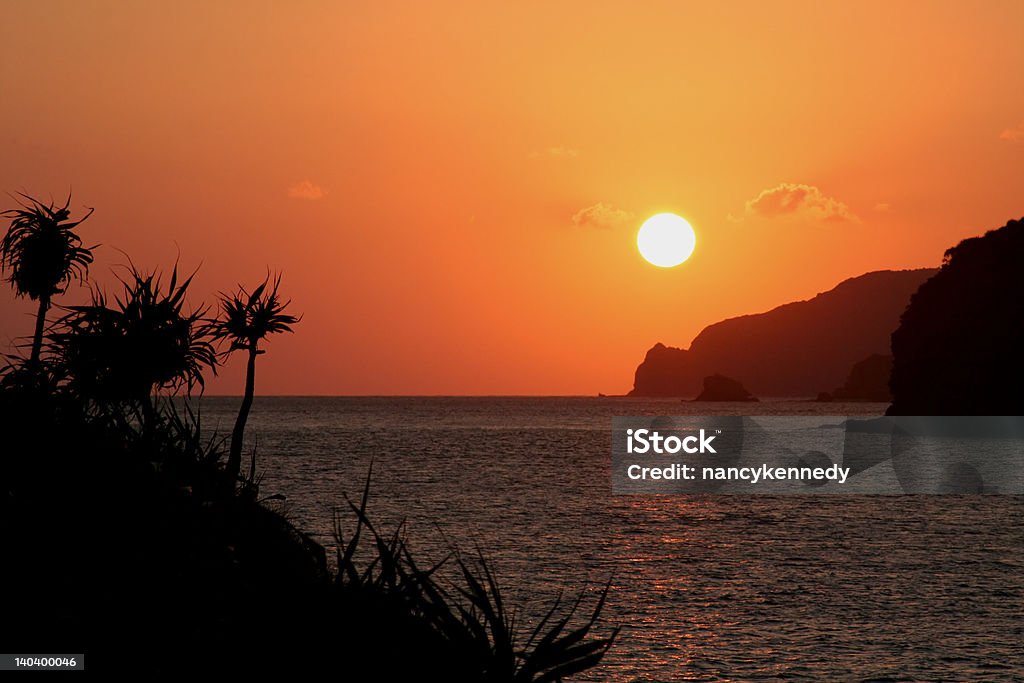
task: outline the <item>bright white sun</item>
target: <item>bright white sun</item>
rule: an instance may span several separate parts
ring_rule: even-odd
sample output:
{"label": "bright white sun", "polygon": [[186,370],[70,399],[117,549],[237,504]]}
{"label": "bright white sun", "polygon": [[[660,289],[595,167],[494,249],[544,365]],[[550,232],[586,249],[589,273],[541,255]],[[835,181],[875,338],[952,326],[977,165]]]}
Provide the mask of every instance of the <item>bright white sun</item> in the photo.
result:
{"label": "bright white sun", "polygon": [[637,235],[637,244],[640,254],[653,265],[665,268],[674,267],[686,261],[691,255],[695,247],[696,237],[693,229],[686,220],[672,213],[661,213],[648,218],[641,226]]}

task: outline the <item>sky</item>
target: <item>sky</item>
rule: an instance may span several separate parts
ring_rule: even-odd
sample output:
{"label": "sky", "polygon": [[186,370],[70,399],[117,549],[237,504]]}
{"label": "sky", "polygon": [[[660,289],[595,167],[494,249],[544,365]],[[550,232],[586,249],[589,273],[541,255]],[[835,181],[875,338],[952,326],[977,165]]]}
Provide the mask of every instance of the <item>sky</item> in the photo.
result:
{"label": "sky", "polygon": [[[655,342],[685,347],[706,324],[812,296],[872,269],[937,267],[946,247],[1024,215],[1024,3],[1018,2],[456,2],[70,2],[7,0],[0,28],[0,197],[10,208],[16,191],[61,200],[72,190],[72,209],[96,208],[80,233],[98,247],[90,285],[112,291],[115,269],[130,261],[143,270],[198,267],[190,304],[213,303],[218,292],[261,281],[268,268],[283,273],[282,290],[303,317],[294,334],[273,338],[257,367],[259,394],[617,394],[630,390],[634,369]],[[698,235],[693,257],[674,269],[652,267],[636,252],[635,233],[646,216],[667,211],[686,217]],[[0,347],[31,333],[33,304],[0,294]],[[240,394],[245,360],[238,356],[208,385],[208,393]],[[75,286],[58,302],[79,303],[88,293]]]}

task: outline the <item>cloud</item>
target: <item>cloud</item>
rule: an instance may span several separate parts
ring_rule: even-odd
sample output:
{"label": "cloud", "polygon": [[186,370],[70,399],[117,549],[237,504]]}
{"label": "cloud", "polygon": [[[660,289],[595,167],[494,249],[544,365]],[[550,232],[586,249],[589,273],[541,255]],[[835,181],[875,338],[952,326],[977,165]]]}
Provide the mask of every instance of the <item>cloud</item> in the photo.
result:
{"label": "cloud", "polygon": [[573,159],[578,157],[581,152],[577,149],[560,146],[556,146],[540,150],[534,150],[528,156],[533,159],[545,158],[562,159]]}
{"label": "cloud", "polygon": [[580,227],[593,227],[607,229],[618,227],[625,224],[635,216],[631,213],[600,201],[575,213],[572,217],[573,224]]}
{"label": "cloud", "polygon": [[292,185],[287,188],[287,194],[289,198],[307,200],[318,200],[322,198],[325,193],[321,187],[308,180],[304,180],[300,182]]}
{"label": "cloud", "polygon": [[873,207],[875,211],[880,212],[889,212],[891,208],[890,203],[885,202],[876,203]]}
{"label": "cloud", "polygon": [[859,218],[851,212],[848,206],[842,202],[826,195],[817,187],[803,184],[783,183],[773,188],[764,190],[755,198],[746,203],[746,214],[769,219],[781,217],[797,217],[819,221],[842,222],[859,222]]}
{"label": "cloud", "polygon": [[999,138],[1013,143],[1024,141],[1024,122],[1022,122],[1015,127],[1005,129],[1000,133]]}

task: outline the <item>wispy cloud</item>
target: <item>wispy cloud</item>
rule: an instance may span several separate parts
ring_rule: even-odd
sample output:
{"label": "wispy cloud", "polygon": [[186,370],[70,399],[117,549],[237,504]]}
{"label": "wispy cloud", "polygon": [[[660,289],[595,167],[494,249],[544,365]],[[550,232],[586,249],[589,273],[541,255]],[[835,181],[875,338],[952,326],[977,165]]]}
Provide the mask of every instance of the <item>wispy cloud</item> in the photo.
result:
{"label": "wispy cloud", "polygon": [[602,202],[598,203],[580,210],[572,216],[573,224],[580,227],[593,227],[605,229],[615,228],[626,224],[633,219],[634,214]]}
{"label": "wispy cloud", "polygon": [[817,187],[804,184],[784,183],[775,187],[764,190],[755,198],[746,202],[746,214],[768,219],[784,217],[793,217],[819,221],[844,222],[859,222],[859,218],[854,214],[845,203],[826,195]]}
{"label": "wispy cloud", "polygon": [[999,135],[1000,139],[1015,143],[1024,141],[1024,122],[1022,122],[1015,127],[1013,127],[1004,129]]}
{"label": "wispy cloud", "polygon": [[580,154],[580,150],[572,148],[560,146],[555,146],[540,150],[534,150],[530,152],[529,157],[533,159],[547,158],[556,159],[572,159],[577,158]]}
{"label": "wispy cloud", "polygon": [[288,197],[293,199],[310,200],[317,200],[322,199],[325,193],[321,186],[313,183],[309,180],[304,180],[288,187],[287,192]]}

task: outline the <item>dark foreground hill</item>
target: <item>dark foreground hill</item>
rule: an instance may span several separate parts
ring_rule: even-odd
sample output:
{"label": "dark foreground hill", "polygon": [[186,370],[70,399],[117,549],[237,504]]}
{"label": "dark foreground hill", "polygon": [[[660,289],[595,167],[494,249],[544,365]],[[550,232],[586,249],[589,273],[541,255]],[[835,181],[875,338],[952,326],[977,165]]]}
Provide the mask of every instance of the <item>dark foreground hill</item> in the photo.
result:
{"label": "dark foreground hill", "polygon": [[720,373],[736,379],[756,396],[815,396],[822,390],[842,385],[854,364],[873,354],[888,354],[891,337],[912,295],[924,281],[936,273],[935,268],[900,271],[877,271],[843,281],[833,289],[807,300],[783,305],[764,313],[731,318],[709,326],[698,335],[687,350],[657,344],[649,350],[642,364],[637,368],[631,396],[697,396],[703,377]]}
{"label": "dark foreground hill", "polygon": [[897,415],[1024,415],[1024,242],[1024,219],[1011,222],[980,237],[968,238],[946,252],[942,268],[914,294],[897,330],[892,334],[893,368],[891,378],[893,402],[888,413]]}
{"label": "dark foreground hill", "polygon": [[428,681],[515,683],[562,680],[598,664],[618,631],[600,639],[590,636],[608,591],[597,591],[595,610],[586,612],[576,600],[556,603],[535,637],[515,628],[486,560],[453,551],[444,568],[415,562],[400,529],[385,533],[371,526],[366,513],[367,495],[347,512],[338,510],[335,562],[327,562],[325,548],[295,527],[249,479],[240,488],[226,476],[219,442],[201,436],[198,424],[163,400],[143,420],[125,419],[92,403],[85,407],[64,391],[47,395],[31,388],[4,386],[13,374],[0,375],[0,534],[8,547],[0,564],[0,585],[6,590],[0,620],[0,642],[12,653],[84,654],[85,668],[95,680],[186,680],[197,671],[225,680],[312,680],[326,672],[345,682]]}

